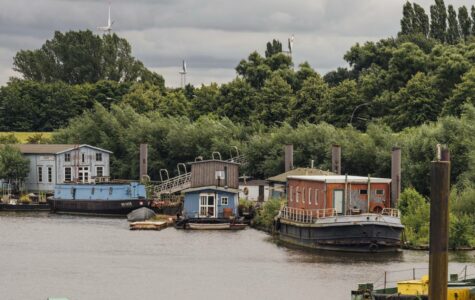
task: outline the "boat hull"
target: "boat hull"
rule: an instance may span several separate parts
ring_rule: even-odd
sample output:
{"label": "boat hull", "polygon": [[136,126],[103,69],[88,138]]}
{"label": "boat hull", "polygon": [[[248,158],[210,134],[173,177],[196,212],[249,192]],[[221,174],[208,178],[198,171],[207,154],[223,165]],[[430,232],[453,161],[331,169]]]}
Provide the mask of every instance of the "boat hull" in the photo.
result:
{"label": "boat hull", "polygon": [[144,200],[131,199],[117,200],[73,200],[55,199],[53,198],[48,200],[52,212],[59,213],[79,214],[102,215],[108,215],[125,216],[135,209],[143,207],[147,207],[148,203]]}
{"label": "boat hull", "polygon": [[365,218],[354,218],[337,217],[311,224],[306,224],[280,219],[277,225],[280,241],[304,248],[356,252],[391,252],[398,251],[401,245],[401,234],[403,227],[400,223],[399,219],[387,220],[382,219],[378,220],[368,220]]}

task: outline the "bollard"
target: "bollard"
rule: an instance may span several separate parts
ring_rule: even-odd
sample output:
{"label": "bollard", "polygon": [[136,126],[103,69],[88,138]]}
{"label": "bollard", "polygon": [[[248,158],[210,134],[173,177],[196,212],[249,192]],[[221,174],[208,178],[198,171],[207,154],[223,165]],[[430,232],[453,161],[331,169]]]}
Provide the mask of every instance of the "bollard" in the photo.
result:
{"label": "bollard", "polygon": [[[432,300],[447,300],[448,290],[447,292],[448,274],[448,244],[449,222],[450,165],[450,161],[433,161],[431,164],[431,194],[430,217],[430,234],[429,257],[429,298]],[[449,159],[448,149],[442,152],[442,159]]]}

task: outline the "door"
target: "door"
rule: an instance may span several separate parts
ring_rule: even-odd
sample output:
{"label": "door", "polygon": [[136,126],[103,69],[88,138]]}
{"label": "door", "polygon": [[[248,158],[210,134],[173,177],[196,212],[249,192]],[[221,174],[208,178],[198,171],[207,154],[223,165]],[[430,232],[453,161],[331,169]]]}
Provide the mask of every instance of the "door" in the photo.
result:
{"label": "door", "polygon": [[259,185],[259,189],[258,194],[259,192],[258,196],[258,200],[259,202],[263,202],[264,200],[264,187],[263,185]]}
{"label": "door", "polygon": [[202,217],[216,217],[215,199],[215,195],[200,195],[200,199],[199,216]]}
{"label": "door", "polygon": [[343,214],[344,210],[344,191],[342,190],[334,190],[333,193],[333,207],[336,211],[336,213],[341,214]]}

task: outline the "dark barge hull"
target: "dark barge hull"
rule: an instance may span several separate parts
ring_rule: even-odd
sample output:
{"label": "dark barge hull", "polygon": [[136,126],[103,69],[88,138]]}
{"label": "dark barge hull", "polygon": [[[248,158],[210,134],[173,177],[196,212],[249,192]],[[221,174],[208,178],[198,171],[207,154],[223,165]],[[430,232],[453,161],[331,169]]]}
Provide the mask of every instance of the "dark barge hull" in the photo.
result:
{"label": "dark barge hull", "polygon": [[338,224],[334,226],[306,226],[302,224],[294,224],[291,222],[279,222],[277,226],[278,227],[279,239],[282,242],[309,249],[315,249],[354,252],[395,252],[399,250],[401,243],[401,237],[402,227],[385,225],[385,224],[366,223],[361,222],[345,224],[346,225]]}
{"label": "dark barge hull", "polygon": [[137,208],[148,207],[148,202],[145,200],[138,200],[136,199],[132,200],[128,199],[124,200],[69,200],[49,199],[48,202],[51,207],[51,211],[57,213],[80,214],[94,215],[115,216],[124,216]]}
{"label": "dark barge hull", "polygon": [[0,204],[0,210],[5,211],[25,212],[38,211],[50,211],[51,209],[49,204]]}

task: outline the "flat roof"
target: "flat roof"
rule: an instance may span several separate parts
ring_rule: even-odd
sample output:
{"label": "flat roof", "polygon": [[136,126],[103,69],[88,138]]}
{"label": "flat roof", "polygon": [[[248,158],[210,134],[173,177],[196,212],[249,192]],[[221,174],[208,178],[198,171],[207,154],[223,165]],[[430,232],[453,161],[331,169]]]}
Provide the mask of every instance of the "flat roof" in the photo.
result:
{"label": "flat roof", "polygon": [[[301,180],[314,181],[330,183],[343,183],[347,182],[352,183],[368,183],[368,177],[363,176],[345,175],[306,175],[301,176],[288,176],[288,179],[294,179]],[[387,178],[370,177],[369,179],[370,183],[391,183],[391,179]]]}
{"label": "flat roof", "polygon": [[187,163],[191,165],[194,164],[206,163],[215,162],[219,162],[229,164],[240,165],[240,163],[224,160],[216,160],[210,159],[212,160],[200,160],[192,162]]}
{"label": "flat roof", "polygon": [[15,144],[11,146],[18,148],[21,153],[26,154],[56,154],[84,147],[95,149],[103,152],[112,153],[112,152],[107,150],[92,146],[85,144],[28,144]]}
{"label": "flat roof", "polygon": [[269,181],[285,183],[286,182],[288,177],[290,176],[305,175],[332,175],[335,173],[314,168],[296,168],[287,172],[271,177],[267,179]]}

